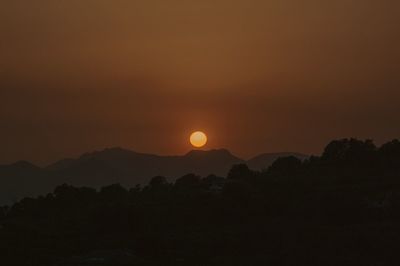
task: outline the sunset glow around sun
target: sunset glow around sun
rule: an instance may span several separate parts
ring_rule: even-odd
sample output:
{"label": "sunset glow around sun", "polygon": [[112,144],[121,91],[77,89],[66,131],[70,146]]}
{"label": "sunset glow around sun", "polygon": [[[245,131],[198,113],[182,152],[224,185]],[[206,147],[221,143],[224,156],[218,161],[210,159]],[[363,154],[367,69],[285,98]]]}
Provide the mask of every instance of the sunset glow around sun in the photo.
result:
{"label": "sunset glow around sun", "polygon": [[193,132],[190,137],[190,142],[194,147],[199,148],[204,146],[207,142],[207,138],[206,134],[200,131],[195,131],[197,132]]}

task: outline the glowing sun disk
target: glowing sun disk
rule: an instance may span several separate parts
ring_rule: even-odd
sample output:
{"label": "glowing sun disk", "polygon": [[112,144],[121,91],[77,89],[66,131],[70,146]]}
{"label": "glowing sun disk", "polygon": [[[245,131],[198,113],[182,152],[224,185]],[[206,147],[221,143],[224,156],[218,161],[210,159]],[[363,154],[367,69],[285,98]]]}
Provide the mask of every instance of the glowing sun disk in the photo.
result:
{"label": "glowing sun disk", "polygon": [[190,137],[190,142],[194,147],[199,148],[204,146],[207,142],[207,138],[206,134],[200,131],[195,131],[197,132],[193,132]]}

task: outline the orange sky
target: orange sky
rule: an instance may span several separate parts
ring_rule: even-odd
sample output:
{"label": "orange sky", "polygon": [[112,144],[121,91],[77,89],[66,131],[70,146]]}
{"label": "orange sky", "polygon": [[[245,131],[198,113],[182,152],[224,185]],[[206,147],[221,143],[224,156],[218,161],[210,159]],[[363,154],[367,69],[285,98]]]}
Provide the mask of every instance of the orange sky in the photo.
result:
{"label": "orange sky", "polygon": [[205,0],[201,1],[161,0],[134,1],[130,0],[34,0],[0,1],[0,164],[24,159],[42,164],[84,152],[111,146],[121,146],[139,151],[163,154],[182,154],[189,150],[188,136],[192,130],[203,130],[209,134],[208,148],[227,148],[237,155],[247,158],[262,152],[289,151],[319,153],[329,140],[344,137],[374,138],[378,143],[400,137],[400,28],[400,1],[340,0],[273,0]]}

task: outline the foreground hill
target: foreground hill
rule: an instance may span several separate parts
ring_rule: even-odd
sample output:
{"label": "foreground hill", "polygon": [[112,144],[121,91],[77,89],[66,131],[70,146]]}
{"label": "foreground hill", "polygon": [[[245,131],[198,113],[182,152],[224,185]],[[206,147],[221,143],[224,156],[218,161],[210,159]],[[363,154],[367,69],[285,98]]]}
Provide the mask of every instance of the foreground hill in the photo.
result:
{"label": "foreground hill", "polygon": [[40,168],[27,162],[19,162],[12,165],[0,166],[0,203],[12,202],[25,196],[34,196],[49,191],[56,186],[65,183],[77,186],[88,186],[96,188],[115,183],[119,183],[130,188],[137,184],[147,184],[153,176],[164,176],[171,180],[189,173],[205,176],[212,174],[220,176],[225,176],[233,164],[248,163],[252,169],[258,170],[269,167],[276,158],[292,155],[304,160],[305,156],[300,154],[288,153],[265,154],[246,161],[231,154],[228,150],[222,149],[205,151],[193,150],[182,156],[162,156],[150,154],[140,153],[120,148],[110,148],[85,154],[76,159],[63,159],[44,168]]}
{"label": "foreground hill", "polygon": [[252,158],[252,159],[248,160],[246,163],[250,168],[256,170],[260,170],[268,168],[276,159],[284,157],[288,157],[292,156],[297,158],[301,160],[304,160],[310,157],[309,156],[301,153],[291,152],[281,152],[279,153],[264,153]]}
{"label": "foreground hill", "polygon": [[[350,265],[354,266],[381,265],[387,266],[400,265],[398,246],[400,239],[400,141],[395,140],[378,147],[368,140],[345,139],[331,142],[320,157],[312,157],[303,161],[293,156],[278,158],[265,172],[253,171],[243,164],[238,164],[231,168],[226,178],[214,176],[201,177],[191,174],[178,177],[172,182],[161,176],[153,177],[149,183],[141,187],[125,188],[117,183],[97,189],[62,185],[37,198],[25,198],[11,206],[0,206],[0,255],[2,265],[13,266],[27,265],[54,266],[179,266],[310,265]],[[207,152],[193,152],[184,156],[190,163],[193,155],[200,164],[205,155],[213,157]],[[83,156],[91,163],[97,164],[100,156]],[[26,163],[19,163],[26,169],[35,168]]]}

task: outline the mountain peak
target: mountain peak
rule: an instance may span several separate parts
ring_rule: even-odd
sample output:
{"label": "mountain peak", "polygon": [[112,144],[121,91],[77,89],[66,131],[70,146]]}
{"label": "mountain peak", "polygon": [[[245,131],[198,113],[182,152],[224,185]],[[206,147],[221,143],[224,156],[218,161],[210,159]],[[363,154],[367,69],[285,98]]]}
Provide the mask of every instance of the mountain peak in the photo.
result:
{"label": "mountain peak", "polygon": [[94,157],[98,155],[110,155],[129,154],[136,154],[136,152],[126,149],[119,147],[111,147],[109,148],[105,148],[101,150],[85,153],[80,157],[81,159],[86,158]]}
{"label": "mountain peak", "polygon": [[192,150],[185,154],[185,156],[189,156],[190,157],[192,156],[213,155],[228,156],[235,157],[229,150],[225,149],[213,149],[209,150]]}
{"label": "mountain peak", "polygon": [[10,167],[23,169],[36,170],[41,168],[27,161],[21,160],[22,161],[18,161],[7,166],[9,166]]}

